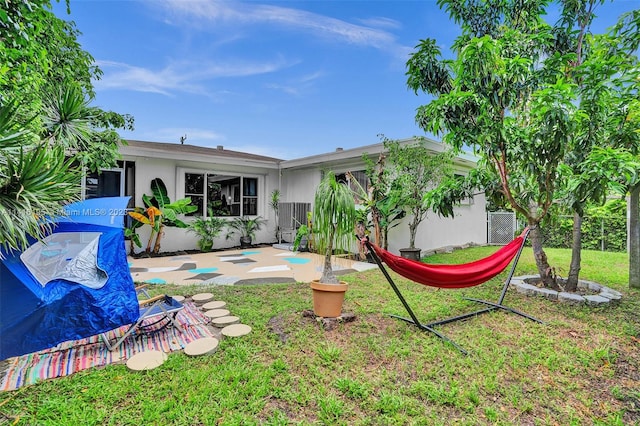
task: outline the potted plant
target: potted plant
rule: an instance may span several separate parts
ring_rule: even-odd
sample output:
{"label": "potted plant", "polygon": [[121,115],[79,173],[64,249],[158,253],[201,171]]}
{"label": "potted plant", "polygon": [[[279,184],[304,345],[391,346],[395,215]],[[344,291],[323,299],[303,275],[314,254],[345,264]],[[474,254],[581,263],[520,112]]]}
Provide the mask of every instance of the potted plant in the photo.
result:
{"label": "potted plant", "polygon": [[354,197],[349,187],[337,181],[334,173],[330,171],[326,173],[316,190],[314,199],[313,220],[313,240],[315,249],[319,254],[324,255],[324,262],[321,276],[319,280],[313,280],[310,285],[313,291],[313,298],[314,314],[321,317],[336,317],[340,316],[345,293],[348,287],[347,283],[339,281],[332,269],[332,257],[334,250],[348,251],[354,240],[353,236],[356,219],[356,211]]}
{"label": "potted plant", "polygon": [[210,208],[209,213],[209,217],[205,218],[200,216],[196,217],[189,225],[189,232],[195,233],[199,238],[197,243],[200,250],[204,252],[208,252],[212,250],[215,238],[219,235],[226,224],[225,220],[221,218],[213,216],[213,212]]}
{"label": "potted plant", "polygon": [[227,223],[227,227],[231,230],[227,234],[226,238],[228,239],[237,234],[240,234],[240,246],[242,248],[251,246],[255,234],[266,224],[266,220],[260,216],[254,217],[242,216],[244,217],[236,217]]}

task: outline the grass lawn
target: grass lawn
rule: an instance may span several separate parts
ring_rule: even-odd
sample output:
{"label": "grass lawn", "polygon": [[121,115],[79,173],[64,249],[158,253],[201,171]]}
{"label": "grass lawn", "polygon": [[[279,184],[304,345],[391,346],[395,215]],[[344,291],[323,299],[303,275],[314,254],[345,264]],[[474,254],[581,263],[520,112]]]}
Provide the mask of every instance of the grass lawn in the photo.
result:
{"label": "grass lawn", "polygon": [[[194,358],[173,352],[162,367],[142,373],[131,373],[123,364],[94,369],[9,392],[0,393],[0,423],[32,425],[166,425],[252,425],[322,424],[333,425],[625,425],[640,424],[640,292],[627,289],[627,255],[584,251],[581,278],[596,281],[624,293],[622,303],[604,308],[575,307],[509,292],[504,303],[544,320],[545,326],[500,311],[439,328],[470,352],[466,357],[444,341],[386,314],[407,314],[378,269],[344,276],[350,284],[343,311],[356,313],[356,321],[325,332],[316,321],[302,316],[302,311],[311,308],[311,292],[306,284],[206,287],[157,286],[159,292],[188,295],[209,290],[254,330],[247,337],[223,339],[215,355]],[[420,319],[427,322],[478,308],[462,297],[472,297],[497,300],[505,275],[471,289],[441,290],[425,287],[391,274]],[[428,262],[459,263],[483,257],[496,248],[480,247],[429,257]],[[535,267],[530,249],[524,251],[517,274],[535,273]],[[548,249],[551,264],[568,265],[569,251]]]}

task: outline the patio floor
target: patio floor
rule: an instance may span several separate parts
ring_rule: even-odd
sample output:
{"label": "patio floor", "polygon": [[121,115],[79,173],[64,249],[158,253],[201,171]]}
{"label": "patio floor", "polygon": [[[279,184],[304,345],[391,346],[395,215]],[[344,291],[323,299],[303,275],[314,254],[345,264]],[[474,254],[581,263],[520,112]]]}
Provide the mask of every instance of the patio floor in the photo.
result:
{"label": "patio floor", "polygon": [[[236,249],[232,250],[164,257],[144,258],[128,258],[132,277],[136,283],[167,284],[246,285],[268,283],[310,282],[311,280],[320,278],[323,261],[323,257],[313,253],[303,252],[295,252],[275,247],[268,246],[242,250]],[[334,258],[333,270],[337,275],[377,268],[375,264],[339,258]]]}

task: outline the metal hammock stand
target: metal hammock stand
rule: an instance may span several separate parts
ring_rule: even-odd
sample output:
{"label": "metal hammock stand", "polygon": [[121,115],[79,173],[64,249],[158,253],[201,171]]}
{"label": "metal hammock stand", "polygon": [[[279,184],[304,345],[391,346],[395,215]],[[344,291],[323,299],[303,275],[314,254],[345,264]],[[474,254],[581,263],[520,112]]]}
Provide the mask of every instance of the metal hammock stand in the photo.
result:
{"label": "metal hammock stand", "polygon": [[[497,302],[493,302],[474,298],[463,298],[467,300],[486,305],[486,307],[472,312],[429,323],[424,324],[418,320],[414,312],[387,271],[378,253],[387,259],[398,259],[398,257],[372,244],[366,239],[362,240],[369,250],[371,255],[411,318],[394,315],[390,316],[415,325],[421,330],[431,332],[443,340],[450,343],[462,353],[468,356],[468,352],[451,339],[438,331],[434,327],[466,319],[497,310],[502,310],[516,314],[544,325],[544,322],[532,316],[502,304],[504,299],[529,233],[529,229],[527,228],[518,238],[523,238],[513,257],[512,266]],[[480,282],[472,282],[462,285],[439,285],[431,281],[427,283],[418,281],[419,283],[440,288],[455,288],[468,287],[480,284]],[[404,274],[405,270],[399,270],[388,264],[390,268],[399,274],[415,281],[415,272],[408,277]],[[420,265],[427,266],[421,262],[402,259],[405,265],[420,267]],[[507,264],[483,282],[503,271]],[[441,268],[445,268],[450,265],[437,265]],[[478,265],[483,263],[477,261],[472,263]],[[451,265],[455,268],[465,265]],[[511,244],[515,243],[514,239]]]}

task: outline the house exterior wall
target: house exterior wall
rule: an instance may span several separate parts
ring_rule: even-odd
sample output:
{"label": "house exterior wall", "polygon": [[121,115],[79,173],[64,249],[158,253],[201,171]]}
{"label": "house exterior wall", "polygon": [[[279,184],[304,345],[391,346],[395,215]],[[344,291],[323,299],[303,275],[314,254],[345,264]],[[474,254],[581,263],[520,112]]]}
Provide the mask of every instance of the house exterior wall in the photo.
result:
{"label": "house exterior wall", "polygon": [[[166,185],[169,197],[173,201],[184,197],[184,172],[198,172],[225,173],[257,178],[259,187],[258,215],[267,220],[267,226],[257,233],[254,243],[273,243],[277,241],[276,234],[277,223],[275,213],[269,204],[273,190],[280,189],[280,202],[304,202],[313,204],[315,190],[324,172],[330,170],[338,174],[366,169],[361,155],[367,154],[375,161],[383,150],[383,143],[347,150],[339,149],[333,152],[317,156],[288,161],[266,158],[244,158],[244,153],[226,154],[221,159],[217,156],[222,148],[193,152],[177,149],[166,144],[140,143],[136,145],[122,148],[123,159],[135,162],[135,206],[143,206],[142,194],[151,195],[150,181],[160,177]],[[430,211],[426,220],[420,224],[416,238],[416,246],[424,251],[446,246],[470,243],[483,244],[487,242],[485,203],[484,196],[478,194],[471,203],[464,203],[455,209],[455,219],[439,217]],[[196,249],[198,237],[184,229],[166,227],[161,246],[162,252]],[[396,254],[409,243],[408,217],[389,231],[389,249]],[[214,248],[229,248],[239,246],[238,236],[227,240],[225,231],[214,242]],[[456,168],[459,173],[464,173],[475,166],[475,159],[463,155],[456,160]],[[150,226],[144,226],[138,229],[144,247],[149,237]],[[429,141],[432,151],[441,150],[442,145],[434,141]],[[191,222],[191,217],[185,217],[184,222]],[[137,253],[145,249],[136,248]]]}
{"label": "house exterior wall", "polygon": [[[469,243],[480,244],[486,244],[487,240],[486,213],[486,201],[484,195],[476,195],[472,201],[462,203],[454,209],[454,218],[443,218],[432,212],[428,214],[426,219],[419,225],[415,240],[416,247],[425,251],[452,245],[461,245]],[[362,154],[367,153],[372,159],[376,160],[380,151],[380,145],[365,147],[370,150],[359,149],[354,153],[341,151],[316,158],[307,166],[295,163],[292,169],[283,168],[281,175],[283,193],[286,193],[286,201],[295,202],[314,202],[314,191],[321,179],[323,171],[331,170],[337,174],[353,171],[365,170],[365,164],[362,160]],[[390,230],[388,236],[388,249],[398,255],[400,248],[409,247],[409,218],[404,218],[398,225]],[[466,174],[471,168],[475,166],[475,162],[458,158],[455,167],[456,173]],[[353,250],[358,251],[354,244]],[[297,162],[302,160],[293,160]]]}
{"label": "house exterior wall", "polygon": [[[454,209],[454,218],[448,218],[440,217],[431,211],[417,229],[415,246],[425,251],[452,245],[461,245],[469,243],[480,244],[487,244],[486,215],[485,209],[486,203],[484,195],[474,196],[474,203],[462,205]],[[388,250],[398,255],[400,249],[408,247],[409,243],[409,222],[406,217],[399,225],[391,229],[388,236]]]}
{"label": "house exterior wall", "polygon": [[[185,197],[183,171],[226,172],[246,176],[258,178],[259,191],[258,206],[258,215],[267,220],[267,225],[255,235],[254,243],[272,243],[276,241],[276,228],[275,213],[269,204],[272,191],[278,188],[279,181],[277,168],[269,168],[218,164],[206,162],[151,158],[146,156],[126,155],[122,159],[135,162],[136,171],[135,190],[135,206],[143,206],[142,194],[152,195],[150,184],[153,179],[161,178],[165,184],[170,200],[174,201]],[[166,252],[197,249],[198,236],[185,229],[165,226],[164,235],[161,241],[161,251]],[[239,237],[235,236],[230,239],[226,239],[226,229],[221,234],[214,242],[214,248],[227,248],[239,245]],[[143,251],[149,238],[151,230],[149,226],[141,226],[137,231],[143,244],[143,248],[136,248],[136,252]],[[192,221],[191,217],[187,216],[182,218],[184,222],[188,223]]]}
{"label": "house exterior wall", "polygon": [[321,171],[316,169],[305,169],[301,170],[283,170],[281,173],[281,201],[286,202],[307,202],[313,204],[315,188],[317,187],[321,179]]}

